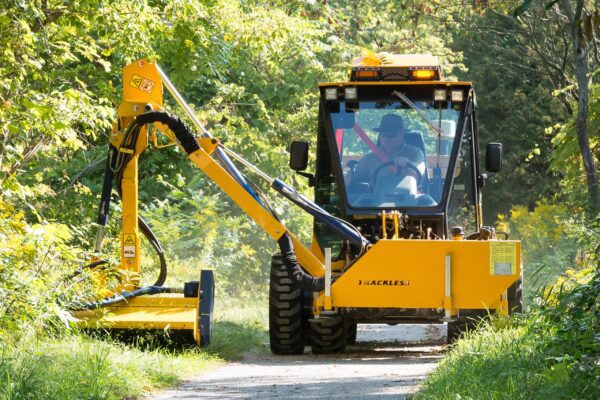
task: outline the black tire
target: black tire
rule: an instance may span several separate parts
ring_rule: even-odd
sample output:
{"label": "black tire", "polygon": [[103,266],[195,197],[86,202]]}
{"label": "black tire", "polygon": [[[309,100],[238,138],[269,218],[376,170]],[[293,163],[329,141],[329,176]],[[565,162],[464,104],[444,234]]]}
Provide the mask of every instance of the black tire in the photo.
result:
{"label": "black tire", "polygon": [[343,352],[345,350],[347,343],[347,319],[340,316],[334,317],[325,317],[314,320],[311,320],[310,341],[313,354],[327,354]]}
{"label": "black tire", "polygon": [[522,301],[523,288],[522,279],[520,278],[507,289],[507,293],[508,311],[509,315],[512,315],[516,313],[523,313],[523,299]]}
{"label": "black tire", "polygon": [[202,270],[200,277],[199,321],[200,341],[200,347],[206,347],[211,343],[213,328],[214,295],[215,294],[214,275],[212,270]]}
{"label": "black tire", "polygon": [[302,290],[302,331],[305,345],[310,345],[310,321],[313,317],[313,308],[312,310],[313,302],[313,292]]}
{"label": "black tire", "polygon": [[[447,323],[448,331],[447,342],[451,344],[463,335],[466,331],[475,329],[482,318],[487,317],[487,311],[472,310],[470,313],[468,313],[466,318],[460,318],[455,321]],[[522,298],[523,292],[522,276],[507,289],[508,314],[511,315],[523,312],[523,302]],[[463,310],[460,314],[464,314]]]}
{"label": "black tire", "polygon": [[488,317],[488,310],[461,310],[460,312],[461,316],[454,321],[447,323],[447,343],[451,344],[460,338],[465,332],[475,330],[482,320]]}
{"label": "black tire", "polygon": [[303,332],[303,295],[302,291],[295,282],[282,262],[281,254],[276,254],[272,256],[270,276],[269,307],[269,326],[270,348],[272,353],[280,355],[302,354],[304,350],[305,340]]}
{"label": "black tire", "polygon": [[357,331],[357,323],[352,319],[348,319],[347,324],[347,331],[346,335],[347,335],[346,341],[348,345],[355,345],[356,343]]}

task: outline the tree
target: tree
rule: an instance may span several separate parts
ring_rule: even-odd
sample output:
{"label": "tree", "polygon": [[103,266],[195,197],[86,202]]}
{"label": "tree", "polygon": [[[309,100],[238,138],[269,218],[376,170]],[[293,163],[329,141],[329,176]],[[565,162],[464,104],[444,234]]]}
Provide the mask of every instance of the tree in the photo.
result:
{"label": "tree", "polygon": [[[593,218],[600,210],[600,196],[596,163],[591,149],[588,128],[589,89],[593,77],[591,73],[600,63],[600,18],[599,1],[581,0],[571,1],[567,0],[547,1],[545,7],[549,13],[553,13],[558,21],[558,29],[550,40],[563,38],[565,51],[563,57],[557,58],[565,61],[561,64],[557,65],[544,59],[542,53],[540,56],[552,74],[568,74],[570,70],[574,70],[574,84],[572,88],[558,87],[556,89],[571,89],[577,102],[577,112],[574,113],[578,143],[587,183],[588,201],[588,208]],[[515,12],[515,16],[521,16],[530,6],[533,0],[526,0]],[[569,48],[572,55],[568,65],[566,65]]]}
{"label": "tree", "polygon": [[[552,95],[555,82],[546,74],[533,50],[525,44],[524,33],[519,22],[500,13],[490,11],[464,22],[454,33],[453,50],[463,54],[467,71],[458,74],[459,79],[473,81],[477,92],[480,149],[488,142],[498,141],[504,144],[506,170],[489,179],[484,190],[484,220],[493,225],[499,214],[505,214],[516,204],[525,205],[532,210],[541,199],[553,197],[557,192],[559,175],[550,172],[552,149],[551,137],[545,133],[546,128],[567,117],[558,98]],[[542,175],[549,179],[538,179]]]}

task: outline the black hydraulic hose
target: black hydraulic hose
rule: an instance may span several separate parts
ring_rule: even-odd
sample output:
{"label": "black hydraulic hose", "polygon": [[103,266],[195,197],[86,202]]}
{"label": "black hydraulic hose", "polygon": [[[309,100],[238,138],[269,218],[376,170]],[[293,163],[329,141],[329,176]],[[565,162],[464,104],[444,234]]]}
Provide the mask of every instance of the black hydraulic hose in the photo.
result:
{"label": "black hydraulic hose", "polygon": [[282,260],[291,276],[295,279],[301,289],[312,292],[319,292],[324,290],[325,282],[324,277],[318,278],[313,276],[305,272],[300,265],[297,260],[292,240],[286,232],[278,241],[282,256]]}
{"label": "black hydraulic hose", "polygon": [[109,148],[105,171],[101,200],[99,207],[97,221],[98,225],[105,227],[107,224],[110,205],[110,198],[114,177],[114,167],[116,156],[116,148],[109,143]]}
{"label": "black hydraulic hose", "polygon": [[102,259],[83,266],[82,266],[80,270],[77,270],[72,273],[65,278],[67,279],[72,279],[76,277],[82,273],[87,269],[91,269],[104,265],[108,264],[108,260],[104,259]]}
{"label": "black hydraulic hose", "polygon": [[276,178],[272,183],[271,187],[292,202],[297,205],[343,237],[359,248],[361,253],[371,244],[353,225],[342,219],[336,217],[332,215],[283,182]]}
{"label": "black hydraulic hose", "polygon": [[81,268],[84,269],[93,268],[97,267],[101,265],[108,264],[108,260],[104,259],[102,259],[85,265]]}
{"label": "black hydraulic hose", "polygon": [[162,111],[150,111],[136,117],[136,121],[140,126],[145,124],[157,122],[163,123],[169,127],[185,151],[188,155],[200,149],[200,146],[194,135],[183,121],[178,117]]}
{"label": "black hydraulic hose", "polygon": [[125,301],[129,299],[143,295],[152,295],[162,293],[167,293],[172,291],[171,289],[163,287],[155,286],[150,286],[141,288],[131,291],[132,292],[125,291],[111,297],[107,298],[97,301],[84,304],[73,309],[75,311],[92,310],[113,305],[122,301]]}
{"label": "black hydraulic hose", "polygon": [[168,273],[167,266],[163,250],[158,240],[151,229],[142,217],[138,215],[138,225],[140,230],[149,241],[154,248],[159,258],[160,266],[160,272],[159,276],[153,286],[161,286],[165,283]]}

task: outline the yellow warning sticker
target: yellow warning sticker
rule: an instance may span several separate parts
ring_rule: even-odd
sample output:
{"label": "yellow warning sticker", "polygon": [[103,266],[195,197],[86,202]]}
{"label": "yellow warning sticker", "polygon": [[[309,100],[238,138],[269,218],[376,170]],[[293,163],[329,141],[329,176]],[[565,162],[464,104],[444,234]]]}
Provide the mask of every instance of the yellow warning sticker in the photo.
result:
{"label": "yellow warning sticker", "polygon": [[126,236],[125,234],[124,243],[126,245],[135,245],[134,237],[135,236],[131,234],[127,234]]}
{"label": "yellow warning sticker", "polygon": [[517,251],[516,242],[502,242],[490,241],[490,275],[515,275],[516,273]]}
{"label": "yellow warning sticker", "polygon": [[135,74],[134,74],[130,82],[130,86],[132,86],[142,91],[149,93],[151,93],[155,85],[155,83],[154,82],[150,80]]}

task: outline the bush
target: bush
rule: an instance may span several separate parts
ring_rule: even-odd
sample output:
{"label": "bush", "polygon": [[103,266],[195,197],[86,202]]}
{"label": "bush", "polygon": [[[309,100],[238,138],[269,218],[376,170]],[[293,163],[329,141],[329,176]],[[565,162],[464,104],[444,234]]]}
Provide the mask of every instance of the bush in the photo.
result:
{"label": "bush", "polygon": [[577,226],[582,223],[572,216],[566,206],[539,202],[531,213],[525,206],[514,206],[510,213],[510,218],[500,214],[498,223],[511,234],[511,238],[521,240],[524,270],[524,302],[526,306],[531,305],[536,297],[540,296],[544,286],[553,283],[572,263],[578,255],[577,236]]}
{"label": "bush", "polygon": [[68,245],[71,235],[70,229],[66,225],[54,223],[27,223],[24,218],[24,213],[16,210],[9,204],[0,199],[0,340],[4,339],[10,332],[14,334],[31,329],[35,332],[44,332],[67,326],[69,317],[62,307],[80,296],[81,288],[78,284],[66,284],[66,276],[73,271],[77,252]]}

